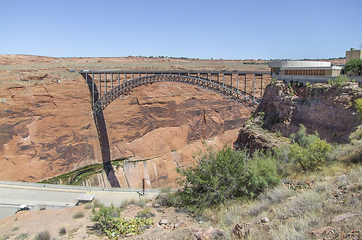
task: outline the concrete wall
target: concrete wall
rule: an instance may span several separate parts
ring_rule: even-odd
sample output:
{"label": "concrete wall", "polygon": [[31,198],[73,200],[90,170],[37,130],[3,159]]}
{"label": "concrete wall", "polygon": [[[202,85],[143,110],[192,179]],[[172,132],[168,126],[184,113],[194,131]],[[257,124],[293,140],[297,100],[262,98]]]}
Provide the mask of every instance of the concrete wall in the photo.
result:
{"label": "concrete wall", "polygon": [[349,50],[351,51],[346,51],[346,62],[347,62],[352,59],[361,59],[362,57],[362,50]]}

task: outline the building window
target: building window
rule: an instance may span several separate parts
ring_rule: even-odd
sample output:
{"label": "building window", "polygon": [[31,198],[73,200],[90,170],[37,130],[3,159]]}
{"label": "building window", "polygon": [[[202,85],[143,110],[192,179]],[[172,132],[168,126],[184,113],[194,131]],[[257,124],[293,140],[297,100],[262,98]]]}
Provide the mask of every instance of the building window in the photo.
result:
{"label": "building window", "polygon": [[292,75],[309,76],[324,76],[326,72],[326,70],[323,70],[317,69],[315,70],[285,70],[285,75]]}

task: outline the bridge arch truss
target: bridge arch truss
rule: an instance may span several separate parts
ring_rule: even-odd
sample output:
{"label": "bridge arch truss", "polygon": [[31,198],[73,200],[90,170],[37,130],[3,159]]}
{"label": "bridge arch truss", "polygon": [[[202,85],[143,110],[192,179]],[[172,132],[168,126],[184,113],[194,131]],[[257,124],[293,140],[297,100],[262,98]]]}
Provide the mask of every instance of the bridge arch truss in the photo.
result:
{"label": "bridge arch truss", "polygon": [[238,103],[252,111],[260,102],[263,92],[263,76],[270,74],[262,72],[256,72],[222,71],[218,72],[212,71],[154,71],[110,70],[82,70],[80,72],[89,86],[91,93],[93,114],[98,115],[112,102],[120,96],[136,87],[157,82],[171,82],[188,84],[207,89],[230,99]]}

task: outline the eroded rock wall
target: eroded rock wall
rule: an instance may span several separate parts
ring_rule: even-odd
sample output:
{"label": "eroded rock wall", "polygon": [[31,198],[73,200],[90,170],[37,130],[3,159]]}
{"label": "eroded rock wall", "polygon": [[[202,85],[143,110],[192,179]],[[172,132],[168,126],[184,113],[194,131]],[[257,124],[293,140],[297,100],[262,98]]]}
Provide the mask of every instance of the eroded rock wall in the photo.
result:
{"label": "eroded rock wall", "polygon": [[290,84],[286,84],[282,82],[277,82],[267,87],[262,101],[254,113],[252,118],[240,131],[238,139],[235,143],[235,147],[242,148],[249,145],[255,148],[267,148],[279,145],[277,142],[273,143],[258,130],[251,125],[258,125],[263,129],[268,130],[280,136],[288,137],[293,133],[298,132],[301,123],[306,127],[308,133],[313,133],[317,132],[321,138],[326,140],[331,143],[345,143],[349,142],[349,135],[362,123],[360,115],[357,112],[355,100],[362,97],[362,90],[357,83],[349,83],[343,87],[339,87],[329,84],[317,84],[309,86],[301,86],[296,83]]}
{"label": "eroded rock wall", "polygon": [[86,86],[84,82],[76,80],[64,81],[60,84],[55,82],[49,81],[20,82],[3,84],[0,98],[4,99],[2,103],[2,115],[0,125],[1,142],[0,149],[1,164],[0,171],[0,179],[18,181],[37,181],[87,165],[101,161],[99,145],[90,107],[89,94],[84,90]]}
{"label": "eroded rock wall", "polygon": [[[109,139],[111,159],[129,158],[115,172],[121,187],[141,187],[143,177],[147,182],[147,187],[176,186],[176,166],[187,166],[193,163],[193,156],[207,144],[215,144],[220,147],[226,144],[230,145],[235,141],[238,131],[250,114],[248,110],[235,103],[209,91],[183,84],[159,83],[137,88],[113,102],[104,111],[104,115]],[[42,76],[38,78],[22,77],[30,81],[21,80],[15,75],[3,75],[0,96],[1,101],[0,138],[0,180],[36,182],[66,173],[84,166],[102,162],[101,154],[96,127],[92,116],[89,89],[83,78],[77,74],[61,77],[63,69],[32,71],[32,76]],[[90,177],[83,184],[87,185],[109,186],[106,175],[102,173]]]}

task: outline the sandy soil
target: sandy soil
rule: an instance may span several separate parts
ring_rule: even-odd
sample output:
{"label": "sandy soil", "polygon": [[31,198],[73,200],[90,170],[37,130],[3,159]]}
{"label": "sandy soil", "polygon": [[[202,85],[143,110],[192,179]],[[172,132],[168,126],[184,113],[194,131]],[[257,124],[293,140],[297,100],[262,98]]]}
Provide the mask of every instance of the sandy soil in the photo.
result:
{"label": "sandy soil", "polygon": [[[92,209],[86,209],[84,204],[83,206],[58,210],[35,210],[18,212],[17,214],[6,218],[0,221],[0,239],[33,239],[39,232],[48,231],[51,237],[55,239],[108,239],[107,237],[92,229],[95,223],[91,221],[92,213]],[[153,215],[154,224],[141,235],[137,235],[130,237],[133,239],[192,239],[195,233],[201,232],[208,226],[200,219],[198,219],[185,212],[180,211],[173,208],[159,208],[151,207]],[[127,219],[136,217],[138,212],[143,208],[135,205],[129,205],[122,210],[121,215]],[[80,212],[84,213],[84,217],[78,219],[74,219],[74,215]],[[159,224],[161,219],[168,222],[164,225]],[[60,229],[65,228],[66,233],[61,235]]]}

